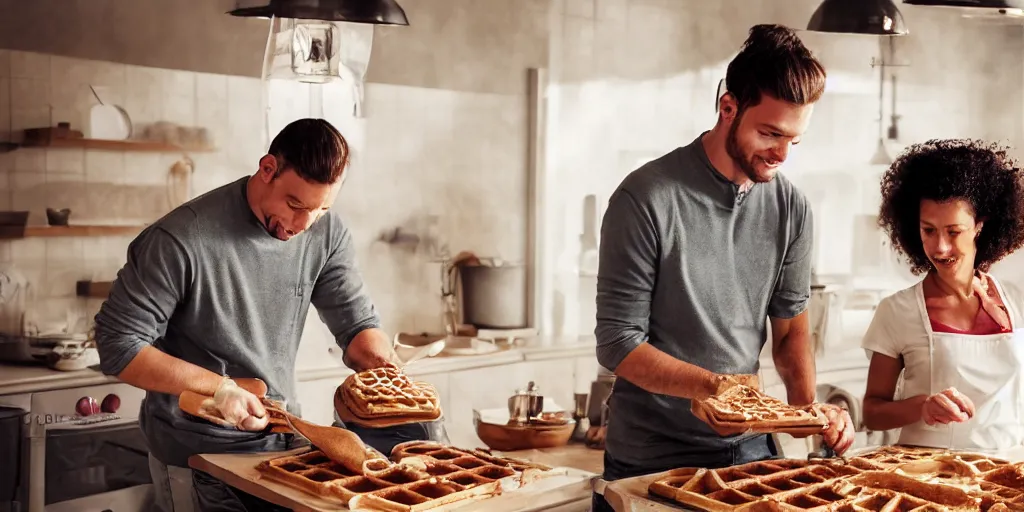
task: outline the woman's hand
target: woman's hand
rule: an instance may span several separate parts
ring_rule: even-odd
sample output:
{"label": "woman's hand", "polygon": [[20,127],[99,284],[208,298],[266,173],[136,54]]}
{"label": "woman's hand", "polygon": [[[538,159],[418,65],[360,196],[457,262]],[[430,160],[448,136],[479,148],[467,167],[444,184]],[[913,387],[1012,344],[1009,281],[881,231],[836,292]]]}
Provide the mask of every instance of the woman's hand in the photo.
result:
{"label": "woman's hand", "polygon": [[927,398],[922,406],[922,420],[930,426],[964,422],[972,418],[975,413],[975,408],[970,399],[954,388],[949,388],[941,392],[931,395]]}

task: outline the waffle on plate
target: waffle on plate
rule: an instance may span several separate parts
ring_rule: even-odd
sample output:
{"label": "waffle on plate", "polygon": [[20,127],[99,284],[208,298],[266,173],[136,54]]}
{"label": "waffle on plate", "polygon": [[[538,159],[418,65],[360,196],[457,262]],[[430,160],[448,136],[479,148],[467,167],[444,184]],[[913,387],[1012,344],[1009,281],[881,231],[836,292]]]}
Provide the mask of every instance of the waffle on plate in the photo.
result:
{"label": "waffle on plate", "polygon": [[755,388],[742,384],[731,382],[722,386],[717,394],[704,399],[691,401],[691,410],[695,416],[705,422],[721,435],[725,436],[747,432],[766,433],[785,433],[793,435],[808,435],[820,433],[828,426],[828,420],[820,411],[811,406],[796,407],[761,392]]}
{"label": "waffle on plate", "polygon": [[349,422],[368,427],[382,427],[410,423],[436,420],[442,415],[437,393],[433,386],[424,382],[411,381],[399,368],[389,366],[356,373],[349,376],[338,388],[335,395],[335,407],[342,421]]}
{"label": "waffle on plate", "polygon": [[549,474],[551,468],[523,461],[498,457],[479,450],[463,450],[429,442],[414,441],[397,445],[392,453],[392,461],[377,459],[365,461],[362,473],[352,472],[315,450],[303,454],[262,461],[257,466],[257,471],[263,476],[355,510],[404,511],[440,511],[462,506],[469,502],[481,500],[519,487]]}
{"label": "waffle on plate", "polygon": [[802,460],[769,460],[714,470],[691,468],[674,470],[649,485],[649,493],[693,509],[708,511],[811,511],[820,512],[915,511],[978,511],[985,512],[1024,511],[1024,464],[1015,464],[978,454],[929,449],[897,447],[883,448],[853,457],[846,461],[836,459]]}

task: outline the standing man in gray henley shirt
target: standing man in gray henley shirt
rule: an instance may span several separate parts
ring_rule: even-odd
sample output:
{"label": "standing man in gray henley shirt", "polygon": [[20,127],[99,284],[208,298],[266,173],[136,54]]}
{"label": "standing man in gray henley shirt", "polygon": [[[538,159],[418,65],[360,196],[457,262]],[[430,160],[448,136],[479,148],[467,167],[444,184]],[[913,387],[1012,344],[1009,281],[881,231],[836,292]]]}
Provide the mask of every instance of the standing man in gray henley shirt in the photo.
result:
{"label": "standing man in gray henley shirt", "polygon": [[[286,126],[273,140],[256,173],[213,190],[178,207],[143,231],[128,247],[127,260],[95,320],[95,334],[103,372],[147,391],[139,419],[150,450],[150,465],[158,507],[165,511],[218,511],[275,510],[273,506],[198,471],[189,473],[186,460],[195,453],[278,451],[293,447],[291,434],[267,434],[267,415],[259,400],[227,378],[258,377],[267,383],[270,398],[285,401],[290,412],[299,414],[294,386],[295,358],[309,306],[313,304],[343,351],[346,364],[356,370],[380,367],[395,360],[390,338],[380,329],[380,321],[357,270],[352,235],[332,206],[336,201],[350,154],[345,138],[324,119],[300,119]],[[213,396],[219,411],[236,426],[227,428],[183,415],[176,403],[184,389]],[[430,438],[424,427],[420,439]],[[398,432],[399,440],[411,434]]]}
{"label": "standing man in gray henley shirt", "polygon": [[[825,70],[789,28],[758,24],[727,69],[726,92],[720,100],[718,123],[691,143],[650,162],[628,175],[610,198],[602,226],[597,297],[597,358],[602,365],[618,376],[610,399],[604,477],[613,480],[682,467],[723,467],[771,457],[775,451],[767,435],[721,437],[690,413],[690,399],[708,396],[728,374],[756,374],[769,318],[773,337],[773,357],[792,404],[809,404],[815,400],[815,373],[806,308],[810,293],[812,218],[807,199],[777,170],[809,125],[813,105],[825,90]],[[841,454],[853,441],[853,430],[848,414],[832,406],[821,405],[831,422],[824,441]],[[607,506],[595,495],[595,511]]]}

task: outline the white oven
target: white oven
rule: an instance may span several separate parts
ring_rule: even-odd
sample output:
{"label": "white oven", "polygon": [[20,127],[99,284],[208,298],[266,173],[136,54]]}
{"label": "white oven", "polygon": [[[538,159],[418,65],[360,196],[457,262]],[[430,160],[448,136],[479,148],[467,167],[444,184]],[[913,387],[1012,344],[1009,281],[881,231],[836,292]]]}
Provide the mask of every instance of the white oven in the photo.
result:
{"label": "white oven", "polygon": [[101,512],[140,512],[152,509],[152,487],[148,464],[148,451],[138,421],[139,408],[146,392],[124,383],[106,383],[100,385],[38,392],[27,394],[0,396],[0,405],[20,408],[27,411],[21,445],[23,472],[19,492],[21,510],[31,512],[65,512],[86,510]]}

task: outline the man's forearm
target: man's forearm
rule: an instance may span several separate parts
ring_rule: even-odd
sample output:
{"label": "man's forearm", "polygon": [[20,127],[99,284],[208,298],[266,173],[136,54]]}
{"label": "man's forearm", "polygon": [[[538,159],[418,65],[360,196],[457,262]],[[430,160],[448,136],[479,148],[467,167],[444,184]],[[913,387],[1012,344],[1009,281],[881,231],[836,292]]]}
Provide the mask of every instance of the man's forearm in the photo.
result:
{"label": "man's forearm", "polygon": [[816,398],[816,385],[815,364],[810,345],[810,337],[799,332],[792,332],[780,340],[773,341],[773,359],[776,368],[787,390],[788,402],[792,405],[806,405],[814,402]]}
{"label": "man's forearm", "polygon": [[151,346],[147,346],[138,352],[128,365],[117,375],[120,380],[139,388],[149,391],[171,394],[176,396],[187,390],[210,396],[215,393],[223,377],[213,372],[165,353]]}
{"label": "man's forearm", "polygon": [[723,377],[719,375],[694,365],[677,359],[661,351],[647,343],[643,343],[627,355],[615,369],[615,374],[649,392],[690,399],[697,398],[704,398],[716,392],[719,384]]}

